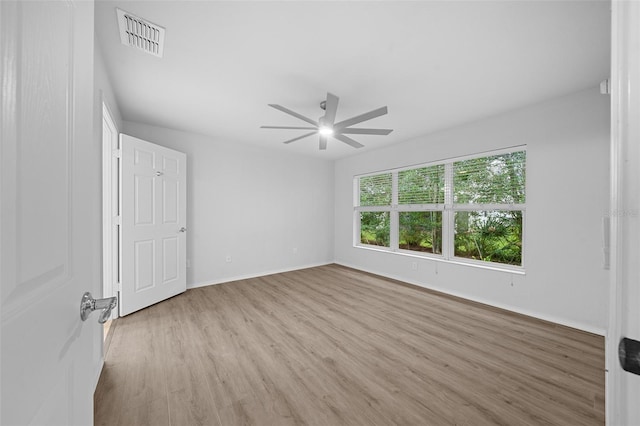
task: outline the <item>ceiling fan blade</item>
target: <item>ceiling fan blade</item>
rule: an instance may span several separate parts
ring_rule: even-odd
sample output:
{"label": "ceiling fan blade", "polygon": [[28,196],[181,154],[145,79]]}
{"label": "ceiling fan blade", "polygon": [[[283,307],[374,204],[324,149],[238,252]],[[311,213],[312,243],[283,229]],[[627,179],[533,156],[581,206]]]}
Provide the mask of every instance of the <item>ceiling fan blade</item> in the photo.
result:
{"label": "ceiling fan blade", "polygon": [[340,134],[334,134],[333,136],[334,138],[343,142],[355,148],[360,148],[364,146],[358,142],[344,135]]}
{"label": "ceiling fan blade", "polygon": [[375,110],[356,116],[338,123],[334,124],[334,130],[340,130],[355,124],[365,121],[387,114],[387,107],[385,106]]}
{"label": "ceiling fan blade", "polygon": [[271,129],[287,129],[306,130],[314,130],[317,128],[313,127],[307,127],[287,126],[260,126],[260,128]]}
{"label": "ceiling fan blade", "polygon": [[305,138],[312,135],[317,134],[315,131],[292,139],[291,139],[284,142],[282,143],[288,144],[295,141]]}
{"label": "ceiling fan blade", "polygon": [[281,111],[285,113],[295,117],[306,122],[315,125],[313,126],[318,126],[318,122],[315,121],[291,110],[282,106],[275,104],[267,104],[271,107]]}
{"label": "ceiling fan blade", "polygon": [[327,146],[327,139],[328,139],[326,135],[320,135],[319,142],[319,149],[322,150],[326,150]]}
{"label": "ceiling fan blade", "polygon": [[339,133],[344,134],[359,134],[382,135],[387,135],[389,134],[394,130],[390,129],[380,129],[358,128],[346,128],[339,131]]}
{"label": "ceiling fan blade", "polygon": [[324,124],[328,126],[333,126],[334,124],[337,110],[339,99],[337,96],[332,94],[328,92],[325,107]]}

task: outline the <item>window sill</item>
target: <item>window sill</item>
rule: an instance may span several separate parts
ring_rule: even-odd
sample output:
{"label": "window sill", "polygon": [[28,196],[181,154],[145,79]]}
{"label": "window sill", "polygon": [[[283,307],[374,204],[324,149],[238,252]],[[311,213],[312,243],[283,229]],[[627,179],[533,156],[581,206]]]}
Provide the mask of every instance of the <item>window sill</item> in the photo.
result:
{"label": "window sill", "polygon": [[449,259],[445,259],[439,255],[413,253],[409,251],[401,250],[395,251],[385,247],[360,244],[355,244],[355,248],[368,250],[420,259],[475,268],[485,269],[494,271],[520,275],[526,275],[526,270],[522,267],[506,265],[470,260],[459,258]]}

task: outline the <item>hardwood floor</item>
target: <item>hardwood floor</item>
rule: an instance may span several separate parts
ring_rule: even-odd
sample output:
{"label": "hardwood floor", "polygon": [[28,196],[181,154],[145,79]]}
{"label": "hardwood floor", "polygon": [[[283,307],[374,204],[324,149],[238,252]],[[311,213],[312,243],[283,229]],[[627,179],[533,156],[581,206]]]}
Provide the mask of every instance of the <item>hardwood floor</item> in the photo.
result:
{"label": "hardwood floor", "polygon": [[195,289],[118,320],[95,396],[95,425],[319,425],[604,425],[604,337],[598,336],[418,288],[340,266],[331,265]]}

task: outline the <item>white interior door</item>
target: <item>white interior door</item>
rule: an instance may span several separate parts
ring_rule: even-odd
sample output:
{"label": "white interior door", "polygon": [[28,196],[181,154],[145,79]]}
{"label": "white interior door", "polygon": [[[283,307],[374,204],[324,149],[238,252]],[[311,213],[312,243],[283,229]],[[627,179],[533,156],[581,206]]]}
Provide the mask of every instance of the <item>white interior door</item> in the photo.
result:
{"label": "white interior door", "polygon": [[121,133],[120,138],[121,156],[120,179],[121,215],[120,238],[120,263],[121,271],[120,316],[126,315],[183,292],[186,288],[186,154],[150,143]]}
{"label": "white interior door", "polygon": [[93,136],[93,3],[88,1],[0,1],[1,78],[2,82],[0,171],[1,179],[0,259],[1,293],[1,406],[0,425],[89,425],[93,423],[93,395],[101,359],[96,357],[95,344],[100,345],[100,328],[95,314],[86,322],[81,322],[79,312],[81,296],[87,290],[98,296],[101,290],[99,261],[100,257],[99,200],[100,149]]}

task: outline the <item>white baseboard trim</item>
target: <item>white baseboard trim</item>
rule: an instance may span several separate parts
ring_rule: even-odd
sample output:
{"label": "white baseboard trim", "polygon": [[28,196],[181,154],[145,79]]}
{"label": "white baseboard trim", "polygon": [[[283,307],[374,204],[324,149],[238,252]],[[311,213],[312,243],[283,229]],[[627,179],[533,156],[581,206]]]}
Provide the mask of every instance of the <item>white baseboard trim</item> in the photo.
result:
{"label": "white baseboard trim", "polygon": [[443,288],[431,286],[421,282],[407,280],[406,278],[379,271],[370,270],[343,262],[335,261],[336,264],[365,272],[400,281],[431,290],[479,303],[542,320],[594,334],[602,336],[606,336],[606,329],[604,329],[554,316],[538,312],[531,311],[508,305],[480,298],[474,297],[464,294]]}
{"label": "white baseboard trim", "polygon": [[202,287],[221,284],[236,281],[254,278],[275,274],[288,272],[333,264],[333,260],[328,262],[318,263],[297,266],[293,267],[274,270],[263,271],[255,273],[243,275],[227,277],[213,280],[196,283],[187,284],[187,289]]}

